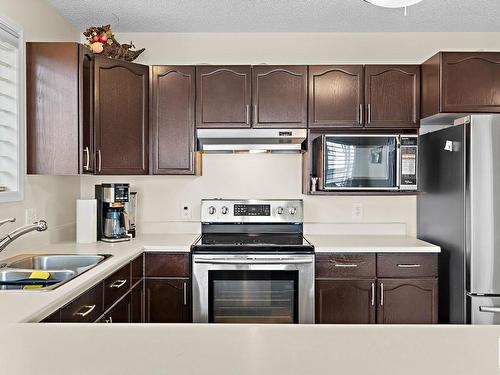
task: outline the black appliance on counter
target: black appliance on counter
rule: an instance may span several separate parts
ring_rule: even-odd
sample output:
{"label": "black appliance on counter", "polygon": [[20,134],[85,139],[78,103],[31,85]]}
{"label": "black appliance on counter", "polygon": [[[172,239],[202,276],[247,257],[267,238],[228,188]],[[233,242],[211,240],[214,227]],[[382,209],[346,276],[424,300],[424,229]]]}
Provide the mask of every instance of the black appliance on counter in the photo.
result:
{"label": "black appliance on counter", "polygon": [[201,208],[202,234],[192,247],[193,299],[193,322],[216,323],[314,323],[314,248],[303,236],[303,200],[229,200],[215,199],[202,201]]}

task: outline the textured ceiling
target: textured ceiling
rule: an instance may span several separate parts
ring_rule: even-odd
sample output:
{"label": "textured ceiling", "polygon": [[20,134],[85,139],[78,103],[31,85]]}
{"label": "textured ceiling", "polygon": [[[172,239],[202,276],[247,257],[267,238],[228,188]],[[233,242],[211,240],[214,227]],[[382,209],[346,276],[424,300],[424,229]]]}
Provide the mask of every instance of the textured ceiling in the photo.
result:
{"label": "textured ceiling", "polygon": [[408,15],[404,18],[402,9],[388,9],[376,7],[361,0],[107,0],[103,1],[87,0],[48,0],[58,11],[78,28],[83,29],[90,25],[98,25],[111,23],[115,31],[128,32],[385,32],[468,31],[500,31],[500,0],[424,0],[420,3],[408,8]]}

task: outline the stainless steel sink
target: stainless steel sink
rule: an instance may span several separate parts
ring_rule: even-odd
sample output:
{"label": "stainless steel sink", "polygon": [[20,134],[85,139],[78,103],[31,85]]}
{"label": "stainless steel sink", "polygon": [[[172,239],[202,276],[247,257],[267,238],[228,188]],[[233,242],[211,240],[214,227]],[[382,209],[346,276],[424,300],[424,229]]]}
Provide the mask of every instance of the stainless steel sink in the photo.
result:
{"label": "stainless steel sink", "polygon": [[[49,254],[35,255],[23,254],[0,262],[0,290],[9,290],[13,289],[22,290],[52,290],[92,268],[109,258],[112,255],[96,254],[85,255],[77,254]],[[28,280],[31,274],[34,270],[48,272],[51,276],[45,281]]]}
{"label": "stainless steel sink", "polygon": [[10,268],[32,269],[41,270],[72,270],[80,273],[95,266],[106,258],[104,255],[82,255],[76,254],[74,255],[37,255],[27,256],[19,260],[7,262],[7,267]]}

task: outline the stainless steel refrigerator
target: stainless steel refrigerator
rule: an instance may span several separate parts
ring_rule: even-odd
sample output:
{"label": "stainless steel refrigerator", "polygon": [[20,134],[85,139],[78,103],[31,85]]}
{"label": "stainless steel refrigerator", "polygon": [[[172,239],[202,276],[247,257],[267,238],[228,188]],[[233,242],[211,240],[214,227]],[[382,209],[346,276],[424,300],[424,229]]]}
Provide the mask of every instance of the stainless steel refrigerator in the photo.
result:
{"label": "stainless steel refrigerator", "polygon": [[464,123],[421,135],[419,139],[420,163],[419,189],[423,193],[417,197],[417,230],[419,238],[441,246],[439,292],[439,322],[444,323],[500,324],[500,115],[474,115],[464,119]]}

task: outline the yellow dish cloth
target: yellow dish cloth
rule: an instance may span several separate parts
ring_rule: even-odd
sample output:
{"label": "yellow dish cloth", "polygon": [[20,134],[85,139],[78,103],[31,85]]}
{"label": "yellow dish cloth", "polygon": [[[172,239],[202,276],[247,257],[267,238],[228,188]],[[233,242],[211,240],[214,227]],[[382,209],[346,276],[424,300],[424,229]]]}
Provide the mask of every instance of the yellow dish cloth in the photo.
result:
{"label": "yellow dish cloth", "polygon": [[50,278],[50,274],[49,272],[41,271],[33,271],[29,277],[29,279],[41,279],[46,280]]}
{"label": "yellow dish cloth", "polygon": [[[41,279],[46,280],[50,278],[50,274],[49,272],[41,271],[34,271],[30,274],[29,279]],[[36,289],[44,287],[41,285],[25,285],[23,289]]]}

